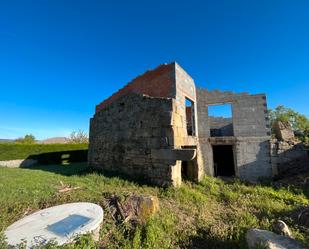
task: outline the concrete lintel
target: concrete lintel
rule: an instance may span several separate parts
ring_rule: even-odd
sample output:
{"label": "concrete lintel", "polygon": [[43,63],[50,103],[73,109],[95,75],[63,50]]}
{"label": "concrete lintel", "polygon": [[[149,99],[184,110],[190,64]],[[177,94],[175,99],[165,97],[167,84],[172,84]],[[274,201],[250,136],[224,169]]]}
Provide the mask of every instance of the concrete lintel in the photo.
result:
{"label": "concrete lintel", "polygon": [[228,145],[235,144],[237,140],[236,137],[231,136],[231,137],[224,136],[222,137],[211,137],[208,139],[210,143],[210,144],[215,145]]}
{"label": "concrete lintel", "polygon": [[195,158],[196,156],[196,149],[153,149],[151,151],[151,156],[153,159],[157,159],[176,160],[189,161]]}

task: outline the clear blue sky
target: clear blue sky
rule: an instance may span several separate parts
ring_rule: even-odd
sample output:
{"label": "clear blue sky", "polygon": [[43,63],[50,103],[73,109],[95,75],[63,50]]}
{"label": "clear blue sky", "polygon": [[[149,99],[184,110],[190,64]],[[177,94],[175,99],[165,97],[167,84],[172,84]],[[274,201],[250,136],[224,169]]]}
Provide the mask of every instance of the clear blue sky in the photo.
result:
{"label": "clear blue sky", "polygon": [[88,132],[89,118],[93,115],[95,105],[138,75],[163,63],[177,61],[195,80],[197,86],[212,89],[232,90],[236,92],[267,93],[269,108],[282,104],[309,116],[309,1],[259,0],[179,1],[146,1],[142,0],[110,1],[45,0],[30,1],[1,0],[0,5],[0,138],[15,138],[30,133],[40,139],[53,136],[66,136],[73,130],[82,129]]}

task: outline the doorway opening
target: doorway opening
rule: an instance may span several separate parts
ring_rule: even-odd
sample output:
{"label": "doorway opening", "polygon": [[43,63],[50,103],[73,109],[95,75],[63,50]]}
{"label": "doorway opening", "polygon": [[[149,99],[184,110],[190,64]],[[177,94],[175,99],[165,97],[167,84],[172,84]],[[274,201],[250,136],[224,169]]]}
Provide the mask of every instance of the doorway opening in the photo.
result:
{"label": "doorway opening", "polygon": [[181,164],[181,179],[184,181],[194,181],[195,177],[195,172],[194,162],[192,161],[182,161]]}
{"label": "doorway opening", "polygon": [[213,152],[214,172],[215,176],[235,176],[234,158],[233,151],[233,146],[231,145],[214,145],[212,146]]}

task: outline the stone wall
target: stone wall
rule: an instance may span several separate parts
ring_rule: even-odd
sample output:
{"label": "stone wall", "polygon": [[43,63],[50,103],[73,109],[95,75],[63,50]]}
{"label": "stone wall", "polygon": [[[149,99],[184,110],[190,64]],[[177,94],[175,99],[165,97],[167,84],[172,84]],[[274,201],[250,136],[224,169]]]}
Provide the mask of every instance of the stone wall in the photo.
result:
{"label": "stone wall", "polygon": [[292,126],[289,122],[277,121],[276,120],[273,124],[272,128],[276,138],[281,141],[294,141],[295,139],[295,138]]}
{"label": "stone wall", "polygon": [[171,166],[177,163],[174,161],[153,159],[151,155],[151,150],[155,149],[173,147],[174,141],[174,137],[172,123],[172,118],[173,100],[166,98],[154,98],[142,95],[130,94],[132,95],[123,96],[109,105],[104,107],[92,117],[90,125],[89,150],[88,159],[89,165],[95,167],[106,170],[125,174],[137,179],[147,179],[149,182],[160,185],[170,185],[172,178]]}
{"label": "stone wall", "polygon": [[[175,135],[176,141],[175,145],[179,148],[191,147],[197,149],[197,154],[195,159],[193,163],[190,163],[191,167],[194,167],[193,171],[194,173],[194,179],[190,179],[196,181],[201,180],[204,173],[204,163],[198,139],[199,132],[198,127],[197,100],[195,83],[191,76],[179,65],[175,63],[175,86],[176,91],[175,102],[175,107],[174,112],[178,114],[182,118],[181,123],[174,123],[174,125],[178,126],[178,130]],[[193,104],[192,108],[187,113],[186,104],[186,98],[190,100]],[[189,136],[187,130],[187,123],[191,124],[193,132],[192,136]],[[181,176],[181,167],[178,167],[178,171]],[[186,120],[187,115],[192,120]],[[177,141],[177,137],[181,137],[183,138]],[[186,114],[191,114],[191,118],[189,115]],[[178,162],[179,165],[182,162]]]}
{"label": "stone wall", "polygon": [[[193,124],[192,127],[194,131],[194,135],[197,136],[198,131],[197,128],[197,124],[196,103],[196,93],[195,84],[192,78],[176,63],[175,66],[175,75],[176,93],[175,98],[177,106],[175,111],[182,117],[182,122],[186,124],[188,122],[192,124]],[[186,108],[185,101],[186,103],[186,98],[193,102],[193,110],[191,110],[191,117],[192,119],[188,121],[186,119]],[[183,128],[184,126],[184,134],[188,133],[187,132],[187,126],[182,125]]]}
{"label": "stone wall", "polygon": [[[200,180],[204,172],[198,140],[197,133],[196,94],[194,80],[176,63],[161,66],[138,77],[125,87],[97,106],[95,114],[90,123],[89,152],[88,156],[89,165],[109,171],[113,171],[125,174],[135,178],[141,178],[158,185],[180,185],[182,178],[182,162],[186,161],[186,165],[190,165],[190,180],[196,181]],[[185,100],[187,98],[193,102],[190,120],[187,120]],[[188,121],[194,130],[194,136],[188,136],[187,125]],[[140,91],[148,95],[139,94]]]}
{"label": "stone wall", "polygon": [[279,175],[289,174],[289,172],[295,173],[299,171],[298,173],[305,170],[309,171],[309,149],[304,146],[303,144],[296,140],[292,141],[282,141],[275,139],[271,139],[271,149],[272,163],[273,167],[276,171],[275,173]]}

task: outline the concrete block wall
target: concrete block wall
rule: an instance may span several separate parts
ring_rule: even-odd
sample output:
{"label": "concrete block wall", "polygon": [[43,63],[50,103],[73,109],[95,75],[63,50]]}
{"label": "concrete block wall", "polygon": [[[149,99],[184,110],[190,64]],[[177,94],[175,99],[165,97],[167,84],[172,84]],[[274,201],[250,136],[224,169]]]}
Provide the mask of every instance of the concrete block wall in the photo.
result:
{"label": "concrete block wall", "polygon": [[211,136],[233,136],[233,129],[232,118],[217,117],[209,116],[208,118],[209,122],[210,130],[215,130]]}
{"label": "concrete block wall", "polygon": [[199,146],[201,151],[201,155],[203,163],[205,173],[212,176],[214,175],[213,161],[213,157],[212,148],[208,140],[210,136],[210,127],[208,119],[208,99],[206,95],[208,91],[203,89],[196,89],[196,99],[197,103],[196,104],[197,113],[198,121],[197,119],[198,134]]}
{"label": "concrete block wall", "polygon": [[232,103],[233,122],[234,132],[234,136],[250,136],[254,137],[263,136],[270,136],[270,129],[268,116],[267,111],[266,96],[263,94],[257,94],[255,95],[250,95],[238,97],[235,97]]}
{"label": "concrete block wall", "polygon": [[[265,94],[258,94],[250,95],[247,93],[235,93],[228,91],[220,91],[216,90],[212,91],[208,91],[207,89],[197,89],[197,94],[198,102],[201,107],[199,110],[207,108],[210,105],[217,105],[226,103],[230,103],[232,105],[233,123],[234,136],[270,136],[270,131],[269,120],[267,110],[266,98]],[[199,126],[203,126],[204,128],[208,130],[210,126],[207,115]],[[209,135],[207,131],[203,133]],[[203,117],[203,111],[201,114]],[[200,114],[198,112],[198,117]]]}
{"label": "concrete block wall", "polygon": [[235,148],[236,162],[237,170],[236,175],[241,179],[253,182],[257,181],[261,178],[270,178],[273,174],[270,155],[270,146],[269,137],[237,137]]}
{"label": "concrete block wall", "polygon": [[208,105],[215,105],[227,103],[231,103],[235,101],[235,99],[237,99],[250,95],[247,93],[234,93],[230,91],[224,91],[216,90],[210,91],[206,89],[198,88],[196,93],[200,95],[200,98],[204,99],[204,102]]}
{"label": "concrete block wall", "polygon": [[212,146],[209,139],[212,119],[208,115],[208,106],[213,105],[229,103],[232,105],[233,123],[233,134],[236,139],[234,142],[229,141],[227,144],[233,145],[236,164],[236,175],[242,179],[251,181],[255,181],[261,177],[272,177],[272,171],[269,140],[270,138],[269,122],[267,112],[266,98],[264,94],[249,95],[248,93],[240,93],[236,94],[231,92],[211,91],[204,89],[197,89],[197,108],[199,137],[199,141],[202,152],[203,159],[205,163],[205,172],[213,176],[213,163]]}

